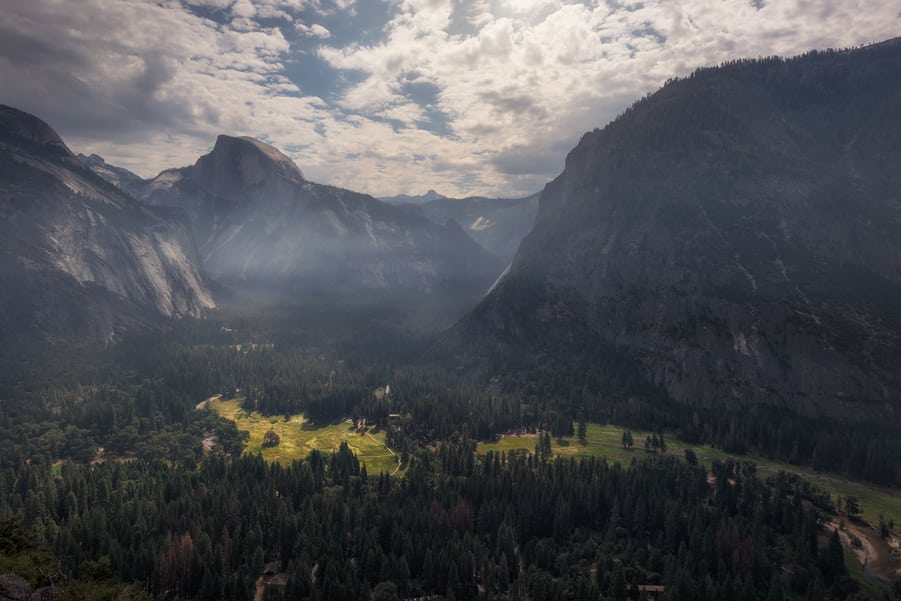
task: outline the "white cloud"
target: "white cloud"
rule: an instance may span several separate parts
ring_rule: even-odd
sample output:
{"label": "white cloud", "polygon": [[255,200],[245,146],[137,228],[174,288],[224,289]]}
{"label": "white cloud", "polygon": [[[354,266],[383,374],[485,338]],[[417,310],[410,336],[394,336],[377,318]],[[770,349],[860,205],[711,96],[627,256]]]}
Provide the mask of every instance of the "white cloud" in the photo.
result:
{"label": "white cloud", "polygon": [[225,9],[230,7],[236,0],[184,0],[185,4],[189,6],[201,7],[205,7],[217,9]]}
{"label": "white cloud", "polygon": [[[772,2],[758,9],[746,0],[623,3],[612,9],[607,3],[564,2],[553,0],[503,0],[492,13],[488,3],[469,6],[464,18],[477,30],[471,35],[447,35],[453,16],[451,3],[441,0],[405,0],[389,25],[386,40],[379,45],[321,49],[320,55],[336,68],[365,72],[368,77],[345,93],[341,106],[365,116],[377,116],[403,101],[402,75],[413,72],[440,88],[437,109],[449,117],[455,137],[429,141],[434,163],[453,164],[476,172],[484,187],[479,192],[523,193],[536,187],[560,170],[566,151],[575,144],[582,132],[605,124],[634,100],[674,76],[685,75],[695,68],[738,57],[795,54],[814,48],[848,46],[895,36],[899,22],[896,9],[875,1],[850,4],[833,0],[813,7],[803,0]],[[412,138],[413,132],[402,129],[391,136],[399,145]],[[414,192],[429,188],[427,182],[416,182],[399,191]]]}
{"label": "white cloud", "polygon": [[[377,5],[393,11],[380,43],[333,46],[347,34],[333,25],[338,14],[351,15],[365,6],[349,0],[187,0],[190,4],[220,11],[227,24],[203,18],[178,4],[135,0],[82,0],[78,10],[61,10],[55,0],[33,0],[8,5],[0,22],[0,81],[16,83],[0,87],[0,101],[35,113],[57,128],[74,150],[97,154],[148,177],[164,168],[192,163],[211,147],[218,133],[258,136],[289,152],[311,179],[378,194],[419,193],[432,187],[446,194],[514,194],[535,191],[562,168],[564,156],[584,131],[604,125],[633,101],[672,77],[731,58],[794,54],[814,48],[851,46],[893,37],[899,29],[897,9],[879,0],[806,2],[802,0],[774,0],[757,9],[749,0],[655,0],[615,4],[553,0],[394,0]],[[292,82],[289,61],[302,64],[313,53],[337,70],[346,70],[356,83],[337,95],[304,96],[305,82]],[[434,133],[419,126],[435,118]]]}
{"label": "white cloud", "polygon": [[238,17],[251,18],[255,16],[257,11],[253,4],[248,0],[238,0],[231,6],[231,12]]}
{"label": "white cloud", "polygon": [[308,26],[302,23],[296,23],[295,26],[296,31],[307,36],[323,39],[327,39],[331,37],[331,34],[328,29],[321,25],[315,24]]}

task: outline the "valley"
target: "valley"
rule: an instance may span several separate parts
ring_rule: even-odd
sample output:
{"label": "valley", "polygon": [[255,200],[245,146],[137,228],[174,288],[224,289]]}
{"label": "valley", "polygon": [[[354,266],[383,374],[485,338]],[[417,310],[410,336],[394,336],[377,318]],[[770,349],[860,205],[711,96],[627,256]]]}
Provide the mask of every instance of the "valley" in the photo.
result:
{"label": "valley", "polygon": [[[316,137],[294,143],[244,128],[208,135],[207,147],[180,164],[144,178],[92,154],[75,154],[48,122],[17,108],[0,108],[0,598],[108,601],[510,601],[781,601],[901,599],[901,199],[901,129],[901,64],[901,40],[854,48],[727,62],[672,79],[573,143],[562,170],[538,192],[500,197],[376,196],[310,180],[326,159],[309,154]],[[514,145],[459,162],[461,187],[479,185],[476,163],[485,159],[518,183],[534,181],[501,155],[520,148]],[[436,157],[415,154],[407,166],[436,165],[434,173],[452,170]],[[386,160],[374,143],[371,157],[347,152],[345,160]],[[328,35],[299,23],[291,35]]]}

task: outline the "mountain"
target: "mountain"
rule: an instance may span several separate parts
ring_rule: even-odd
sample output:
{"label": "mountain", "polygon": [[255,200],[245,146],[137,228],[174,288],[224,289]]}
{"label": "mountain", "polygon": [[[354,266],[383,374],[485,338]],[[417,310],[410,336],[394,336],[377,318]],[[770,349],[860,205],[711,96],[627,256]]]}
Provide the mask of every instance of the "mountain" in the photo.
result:
{"label": "mountain", "polygon": [[563,173],[542,190],[536,223],[509,268],[478,307],[462,323],[455,333],[483,347],[529,348],[540,361],[572,362],[582,354],[616,357],[638,373],[644,385],[660,389],[676,401],[713,407],[781,406],[805,413],[884,419],[897,413],[901,382],[901,120],[901,43],[894,41],[850,51],[813,52],[794,59],[745,60],[698,71],[639,101],[605,128],[587,133],[568,155]]}
{"label": "mountain", "polygon": [[538,207],[539,194],[517,199],[477,197],[469,197],[460,199],[443,196],[430,189],[426,194],[418,196],[399,195],[380,199],[412,213],[424,216],[436,223],[442,224],[450,220],[458,222],[477,243],[507,264],[511,261],[523,237],[531,230]]}
{"label": "mountain", "polygon": [[57,134],[42,120],[11,107],[0,106],[0,297],[0,324],[4,332],[58,336],[84,336],[108,340],[122,327],[151,325],[166,317],[198,316],[214,305],[198,265],[194,241],[186,224],[170,211],[149,209],[85,169]]}
{"label": "mountain", "polygon": [[103,179],[129,194],[134,195],[140,190],[145,181],[139,176],[126,169],[107,163],[103,158],[96,154],[92,154],[89,156],[79,153],[77,156],[78,160],[87,168]]}
{"label": "mountain", "polygon": [[307,181],[292,160],[279,151],[255,139],[221,135],[211,152],[189,167],[165,171],[146,184],[141,196],[151,205],[179,207],[189,213],[208,274],[228,286],[264,293],[311,294],[349,296],[372,295],[437,294],[451,292],[482,293],[502,269],[500,262],[473,242],[456,222],[439,225],[363,194]]}
{"label": "mountain", "polygon": [[425,194],[419,195],[410,195],[402,194],[389,197],[380,197],[379,200],[394,205],[421,205],[435,200],[448,199],[448,197],[440,194],[431,188]]}
{"label": "mountain", "polygon": [[507,264],[513,259],[521,241],[532,228],[537,211],[539,193],[528,197],[515,199],[472,197],[457,199],[444,197],[437,198],[420,205],[406,205],[412,210],[416,210],[434,222],[443,223],[451,219],[459,223],[476,242]]}

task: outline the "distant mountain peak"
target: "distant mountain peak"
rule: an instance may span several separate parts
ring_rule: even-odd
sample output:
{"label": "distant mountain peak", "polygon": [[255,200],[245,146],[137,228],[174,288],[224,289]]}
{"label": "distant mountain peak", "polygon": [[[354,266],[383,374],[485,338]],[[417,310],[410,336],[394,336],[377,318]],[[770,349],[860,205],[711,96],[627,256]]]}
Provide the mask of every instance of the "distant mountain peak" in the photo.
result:
{"label": "distant mountain peak", "polygon": [[425,194],[419,195],[412,195],[402,194],[389,197],[380,197],[379,200],[395,205],[422,205],[437,200],[442,200],[450,198],[439,193],[433,189],[429,189]]}
{"label": "distant mountain peak", "polygon": [[80,153],[76,157],[82,165],[103,179],[129,194],[136,195],[141,185],[143,185],[143,179],[129,170],[107,163],[103,157],[93,152],[89,157]]}
{"label": "distant mountain peak", "polygon": [[244,185],[254,185],[262,183],[269,177],[276,175],[282,178],[299,182],[304,180],[304,176],[293,160],[277,149],[257,139],[245,136],[236,137],[224,135],[219,135],[212,151],[198,160],[197,166],[201,172],[206,170],[231,171],[236,174]]}
{"label": "distant mountain peak", "polygon": [[13,140],[25,143],[35,147],[42,147],[53,151],[66,157],[72,157],[73,154],[60,137],[47,123],[35,116],[6,105],[0,105],[0,140]]}

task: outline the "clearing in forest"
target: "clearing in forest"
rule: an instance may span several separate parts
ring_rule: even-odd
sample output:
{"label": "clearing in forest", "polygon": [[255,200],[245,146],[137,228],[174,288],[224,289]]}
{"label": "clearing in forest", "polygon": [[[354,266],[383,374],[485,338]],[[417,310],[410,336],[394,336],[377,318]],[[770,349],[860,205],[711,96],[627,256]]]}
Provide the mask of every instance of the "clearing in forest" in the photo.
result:
{"label": "clearing in forest", "polygon": [[[251,435],[244,453],[261,453],[265,460],[287,464],[296,459],[305,459],[314,448],[325,454],[335,451],[345,441],[371,475],[377,475],[381,472],[392,473],[397,472],[397,457],[385,444],[384,432],[369,431],[361,432],[354,429],[353,424],[348,421],[319,424],[312,423],[301,414],[291,415],[287,419],[283,416],[265,416],[257,412],[248,412],[241,407],[241,399],[224,400],[214,397],[205,402],[205,407],[217,412],[221,416],[235,422],[239,430],[247,430]],[[263,447],[263,436],[270,430],[274,431],[281,440],[277,446]]]}
{"label": "clearing in forest", "polygon": [[[730,459],[754,462],[761,477],[780,471],[796,474],[828,492],[835,502],[838,497],[855,497],[862,511],[860,518],[872,526],[878,525],[880,513],[886,521],[893,520],[895,524],[894,532],[897,537],[901,531],[901,491],[894,490],[863,482],[851,480],[842,475],[816,471],[811,468],[789,464],[752,455],[738,455],[705,445],[692,445],[676,439],[672,434],[665,434],[666,453],[682,457],[686,448],[694,449],[700,463],[709,470],[711,461]],[[632,430],[633,448],[627,449],[622,446],[623,427],[588,422],[584,444],[575,437],[552,437],[552,455],[567,457],[605,457],[608,461],[629,464],[633,458],[638,459],[649,456],[644,447],[646,438],[652,434],[648,431]],[[479,442],[478,453],[483,454],[489,451],[524,452],[534,453],[538,434],[515,434],[502,436],[495,442]]]}

